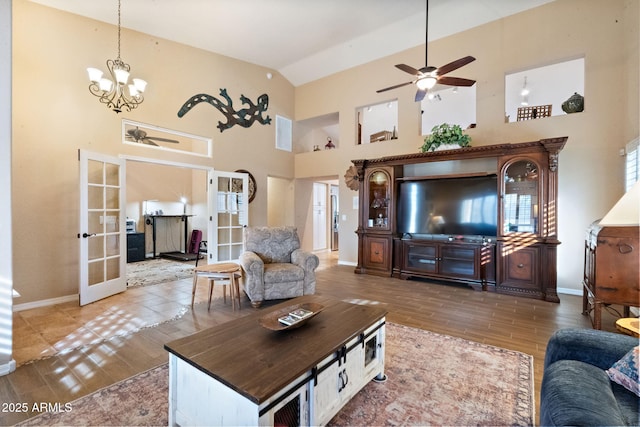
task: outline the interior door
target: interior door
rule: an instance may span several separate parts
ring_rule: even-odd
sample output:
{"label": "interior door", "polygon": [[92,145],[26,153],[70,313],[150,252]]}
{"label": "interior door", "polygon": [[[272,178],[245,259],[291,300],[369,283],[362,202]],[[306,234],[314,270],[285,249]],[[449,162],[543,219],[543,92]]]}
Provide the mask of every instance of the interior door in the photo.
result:
{"label": "interior door", "polygon": [[209,263],[238,260],[243,250],[243,228],[248,225],[249,182],[248,173],[212,171],[209,176],[209,211],[214,213],[209,217],[208,236],[208,250],[207,259]]}
{"label": "interior door", "polygon": [[80,245],[80,305],[84,305],[126,290],[126,275],[125,202],[125,162],[120,158],[79,150],[80,168],[80,231],[78,235]]}

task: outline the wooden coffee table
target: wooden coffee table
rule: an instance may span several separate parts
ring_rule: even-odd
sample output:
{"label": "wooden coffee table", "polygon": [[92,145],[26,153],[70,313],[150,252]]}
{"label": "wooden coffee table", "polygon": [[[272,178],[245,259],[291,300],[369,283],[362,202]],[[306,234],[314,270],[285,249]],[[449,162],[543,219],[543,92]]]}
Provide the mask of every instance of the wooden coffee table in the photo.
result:
{"label": "wooden coffee table", "polygon": [[[384,377],[385,309],[378,306],[357,305],[313,295],[293,299],[255,313],[168,343],[164,347],[169,353],[169,425],[276,425],[293,421],[297,425],[325,425],[370,379]],[[325,308],[302,326],[295,329],[276,331],[261,326],[261,319],[270,313],[301,304],[321,304]]]}

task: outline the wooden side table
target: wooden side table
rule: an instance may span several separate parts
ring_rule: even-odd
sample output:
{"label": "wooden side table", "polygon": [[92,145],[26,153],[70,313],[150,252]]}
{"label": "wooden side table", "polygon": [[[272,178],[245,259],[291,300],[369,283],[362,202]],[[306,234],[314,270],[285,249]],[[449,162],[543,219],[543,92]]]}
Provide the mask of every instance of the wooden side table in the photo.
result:
{"label": "wooden side table", "polygon": [[[236,299],[239,310],[241,306],[240,301],[239,280],[241,276],[241,269],[240,265],[233,263],[221,263],[217,264],[202,265],[195,268],[194,272],[192,292],[192,298],[191,305],[194,306],[195,295],[198,277],[207,277],[209,285],[208,309],[210,309],[213,289],[216,280],[229,280],[230,295],[233,311],[236,307]],[[226,302],[226,288],[223,288],[224,301]]]}
{"label": "wooden side table", "polygon": [[616,321],[615,325],[617,330],[625,334],[630,335],[636,337],[640,337],[640,318],[621,318]]}

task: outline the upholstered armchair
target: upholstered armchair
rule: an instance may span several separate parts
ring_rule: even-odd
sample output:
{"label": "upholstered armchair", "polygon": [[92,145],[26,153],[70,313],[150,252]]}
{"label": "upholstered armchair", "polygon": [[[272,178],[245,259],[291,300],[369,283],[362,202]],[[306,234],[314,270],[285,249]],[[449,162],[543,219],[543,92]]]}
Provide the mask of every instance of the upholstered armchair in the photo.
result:
{"label": "upholstered armchair", "polygon": [[243,236],[244,250],[240,257],[240,263],[243,269],[244,283],[244,289],[254,307],[259,307],[264,300],[286,299],[315,293],[316,280],[315,271],[319,264],[319,258],[312,253],[301,250],[296,227],[245,227]]}

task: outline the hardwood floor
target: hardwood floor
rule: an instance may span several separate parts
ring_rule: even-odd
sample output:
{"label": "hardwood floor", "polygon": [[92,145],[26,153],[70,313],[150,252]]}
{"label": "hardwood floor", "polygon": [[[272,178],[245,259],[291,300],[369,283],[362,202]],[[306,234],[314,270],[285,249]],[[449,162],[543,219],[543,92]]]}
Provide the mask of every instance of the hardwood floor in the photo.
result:
{"label": "hardwood floor", "polygon": [[[582,314],[582,298],[577,296],[560,295],[560,304],[473,290],[465,286],[388,278],[353,274],[354,267],[337,265],[335,253],[321,253],[321,266],[317,272],[317,293],[354,303],[383,305],[388,311],[388,321],[450,335],[531,354],[534,358],[536,401],[538,405],[544,353],[548,339],[556,329],[568,327],[591,328],[590,320]],[[164,343],[208,327],[226,322],[254,312],[245,295],[240,310],[233,311],[229,302],[224,303],[218,286],[211,310],[207,310],[206,303],[198,303],[181,317],[152,327],[144,327],[136,332],[117,335],[79,348],[67,337],[60,337],[61,341],[70,343],[67,348],[56,346],[57,354],[47,353],[45,358],[21,365],[15,372],[0,378],[0,402],[18,404],[26,402],[29,412],[0,411],[0,425],[12,425],[38,413],[30,411],[36,402],[65,403],[165,362],[169,359],[163,347]],[[168,284],[177,300],[187,307],[190,300],[191,278]],[[143,313],[151,313],[152,307],[158,307],[157,295],[148,298],[140,297],[135,298]],[[82,308],[72,307],[86,324],[95,320],[94,304]],[[603,316],[603,329],[615,331],[613,316],[605,312]],[[22,334],[29,334],[18,325],[14,325],[14,342],[28,341]],[[40,309],[39,322],[47,323],[47,315],[54,316],[55,307]],[[101,304],[126,300],[128,292],[104,300]],[[118,323],[116,329],[123,328],[122,317],[107,317]],[[108,320],[104,320],[103,327],[109,328]],[[199,294],[207,287],[199,285]]]}

